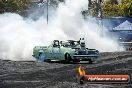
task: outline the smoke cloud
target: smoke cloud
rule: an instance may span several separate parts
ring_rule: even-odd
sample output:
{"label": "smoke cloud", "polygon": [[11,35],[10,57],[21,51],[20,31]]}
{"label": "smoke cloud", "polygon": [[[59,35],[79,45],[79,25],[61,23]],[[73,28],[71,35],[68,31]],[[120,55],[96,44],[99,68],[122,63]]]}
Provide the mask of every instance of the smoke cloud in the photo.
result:
{"label": "smoke cloud", "polygon": [[17,14],[13,13],[5,13],[0,15],[0,58],[3,59],[7,59],[16,61],[31,60],[35,60],[32,56],[33,48],[35,46],[40,46],[38,45],[44,46],[48,45],[55,39],[62,40],[66,40],[73,39],[77,40],[81,37],[84,37],[88,48],[93,48],[97,49],[102,52],[107,52],[118,51],[123,50],[123,48],[119,46],[118,42],[108,36],[107,28],[103,28],[103,38],[101,35],[101,30],[102,30],[100,26],[98,26],[96,19],[91,17],[86,17],[89,19],[85,20],[84,20],[82,15],[81,12],[82,11],[86,9],[88,4],[87,0],[66,0],[65,3],[60,3],[58,7],[50,17],[48,25],[47,24],[45,16],[41,16],[38,20],[33,20],[29,18],[25,18]]}

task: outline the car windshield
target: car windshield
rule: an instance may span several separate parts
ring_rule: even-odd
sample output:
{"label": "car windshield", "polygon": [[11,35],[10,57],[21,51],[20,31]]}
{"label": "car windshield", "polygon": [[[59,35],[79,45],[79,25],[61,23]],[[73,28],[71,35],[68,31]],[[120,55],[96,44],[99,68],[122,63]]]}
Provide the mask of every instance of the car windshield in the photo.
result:
{"label": "car windshield", "polygon": [[64,47],[75,47],[79,44],[75,41],[66,41],[68,42],[63,42],[62,45]]}
{"label": "car windshield", "polygon": [[68,42],[62,43],[62,46],[65,47],[69,47],[70,45],[70,43]]}

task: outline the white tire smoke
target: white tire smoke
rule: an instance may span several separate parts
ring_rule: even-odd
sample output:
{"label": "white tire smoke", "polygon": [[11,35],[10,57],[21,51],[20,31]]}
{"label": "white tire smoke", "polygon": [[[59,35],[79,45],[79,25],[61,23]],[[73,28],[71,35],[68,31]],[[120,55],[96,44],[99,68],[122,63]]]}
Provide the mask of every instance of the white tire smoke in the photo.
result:
{"label": "white tire smoke", "polygon": [[101,29],[95,21],[95,19],[93,22],[93,18],[89,17],[89,19],[84,21],[81,11],[87,9],[87,0],[66,0],[65,3],[60,3],[59,6],[52,17],[50,17],[49,23],[47,26],[46,18],[42,17],[38,18],[40,19],[35,21],[34,20],[27,18],[25,18],[17,14],[13,13],[9,13],[1,14],[0,17],[0,59],[7,59],[16,61],[29,60],[34,60],[32,56],[33,47],[37,45],[37,46],[40,45],[44,46],[50,44],[51,41],[55,39],[64,40],[70,39],[74,39],[76,40],[80,38],[80,37],[84,37],[86,41],[88,49],[89,48],[94,48],[104,52],[118,51],[122,50],[122,46],[121,48],[118,43],[113,39],[110,38],[105,32],[106,29],[104,29],[104,34],[103,38],[100,34],[100,31]]}

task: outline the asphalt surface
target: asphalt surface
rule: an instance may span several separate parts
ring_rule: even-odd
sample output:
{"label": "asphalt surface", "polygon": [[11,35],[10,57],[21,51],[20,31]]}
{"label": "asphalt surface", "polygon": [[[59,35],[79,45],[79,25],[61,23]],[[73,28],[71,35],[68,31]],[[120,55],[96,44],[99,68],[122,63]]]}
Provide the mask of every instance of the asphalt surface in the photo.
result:
{"label": "asphalt surface", "polygon": [[0,60],[0,88],[132,88],[132,81],[126,84],[107,84],[93,84],[87,83],[83,85],[77,83],[76,80],[76,76],[77,72],[76,70],[79,64],[80,65],[81,64],[85,69],[87,74],[125,74],[130,75],[131,78],[132,76],[132,52],[114,52],[108,53],[104,52],[106,53],[102,53],[96,62],[92,64],[88,64],[88,62],[72,63],[68,63],[54,62],[50,63],[33,61],[28,62],[24,61],[22,62],[14,61],[10,61]]}

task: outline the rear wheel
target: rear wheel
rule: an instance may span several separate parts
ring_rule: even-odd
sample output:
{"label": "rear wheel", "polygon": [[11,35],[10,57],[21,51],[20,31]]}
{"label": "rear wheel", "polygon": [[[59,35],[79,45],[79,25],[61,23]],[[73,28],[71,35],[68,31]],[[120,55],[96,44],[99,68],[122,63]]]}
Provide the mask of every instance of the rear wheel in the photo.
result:
{"label": "rear wheel", "polygon": [[39,53],[38,60],[45,62],[44,61],[46,60],[45,55],[44,53]]}

